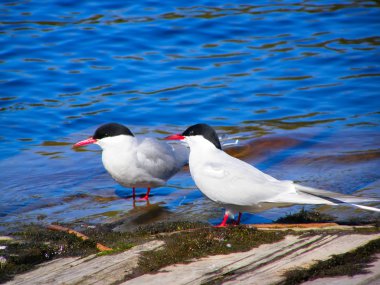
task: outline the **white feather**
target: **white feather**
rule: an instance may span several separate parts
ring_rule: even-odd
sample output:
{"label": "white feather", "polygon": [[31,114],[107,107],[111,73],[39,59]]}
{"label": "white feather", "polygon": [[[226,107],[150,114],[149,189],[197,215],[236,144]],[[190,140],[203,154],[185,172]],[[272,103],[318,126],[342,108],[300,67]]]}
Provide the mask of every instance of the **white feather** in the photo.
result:
{"label": "white feather", "polygon": [[[291,181],[278,180],[243,161],[237,159],[214,147],[214,145],[202,136],[191,136],[184,138],[190,147],[189,165],[191,174],[198,188],[211,200],[222,205],[228,209],[240,211],[256,211],[262,209],[267,203],[275,205],[284,204],[321,204],[336,205],[342,203],[363,202],[374,201],[374,199],[364,198],[341,194],[299,185]],[[377,209],[372,207],[360,206],[359,208],[370,210]],[[351,205],[358,207],[355,203]]]}

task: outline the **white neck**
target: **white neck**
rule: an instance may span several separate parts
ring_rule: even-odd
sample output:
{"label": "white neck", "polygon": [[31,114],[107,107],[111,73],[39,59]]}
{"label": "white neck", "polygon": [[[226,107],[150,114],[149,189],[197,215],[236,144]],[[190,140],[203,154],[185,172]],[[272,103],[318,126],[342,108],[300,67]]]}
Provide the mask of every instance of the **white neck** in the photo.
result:
{"label": "white neck", "polygon": [[108,137],[98,140],[96,144],[98,144],[102,149],[102,161],[105,168],[111,175],[116,181],[124,185],[125,173],[132,173],[134,158],[136,154],[136,148],[138,144],[136,138],[126,135],[118,135],[120,136]]}
{"label": "white neck", "polygon": [[185,142],[189,144],[190,150],[189,161],[190,167],[190,171],[192,165],[195,166],[196,164],[203,163],[207,161],[206,157],[211,157],[209,156],[213,153],[220,151],[214,145],[214,144],[209,141],[202,136],[198,135],[199,136],[190,136],[185,138]]}
{"label": "white neck", "polygon": [[137,146],[137,142],[135,138],[131,136],[125,135],[118,135],[120,136],[108,137],[104,138],[97,141],[97,144],[103,149],[102,156],[102,160],[105,167],[111,174],[114,169],[121,168],[135,154],[135,150]]}

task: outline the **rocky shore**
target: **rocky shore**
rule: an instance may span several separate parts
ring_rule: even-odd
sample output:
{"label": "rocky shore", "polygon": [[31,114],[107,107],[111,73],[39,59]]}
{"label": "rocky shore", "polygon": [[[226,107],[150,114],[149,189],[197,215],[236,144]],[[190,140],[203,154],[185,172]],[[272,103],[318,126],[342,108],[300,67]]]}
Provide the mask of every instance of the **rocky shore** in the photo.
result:
{"label": "rocky shore", "polygon": [[[76,245],[84,251],[73,257],[70,253],[55,256],[50,261],[41,263],[27,271],[2,280],[7,284],[156,284],[310,284],[380,284],[380,229],[374,225],[358,226],[344,226],[331,223],[318,223],[303,225],[249,225],[219,229],[202,224],[190,223],[168,223],[168,224],[131,233],[113,233],[109,235],[87,231],[90,240],[85,241],[90,248],[97,244],[92,239],[113,245],[112,250],[97,252],[85,251],[81,244]],[[53,233],[57,235],[74,236],[68,233]],[[71,243],[72,251],[76,246]],[[9,247],[13,241],[8,240]],[[44,237],[40,232],[37,236]],[[7,265],[3,262],[2,267]]]}

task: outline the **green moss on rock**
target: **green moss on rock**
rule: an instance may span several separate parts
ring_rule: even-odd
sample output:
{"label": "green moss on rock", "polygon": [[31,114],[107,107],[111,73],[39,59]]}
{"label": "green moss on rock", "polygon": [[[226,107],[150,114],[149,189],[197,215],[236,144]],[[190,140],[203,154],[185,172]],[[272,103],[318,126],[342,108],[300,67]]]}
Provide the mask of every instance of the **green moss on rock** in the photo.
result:
{"label": "green moss on rock", "polygon": [[52,259],[56,257],[71,256],[82,256],[97,252],[95,242],[88,240],[83,240],[71,234],[61,232],[51,231],[39,226],[28,226],[21,232],[17,232],[13,234],[15,239],[10,242],[4,242],[0,241],[0,245],[5,245],[6,247],[1,253],[2,259],[3,261],[0,267],[0,283],[4,282],[11,279],[13,275],[21,273],[30,269],[35,265]]}
{"label": "green moss on rock", "polygon": [[289,271],[285,274],[286,279],[278,285],[293,285],[300,284],[309,280],[313,280],[318,278],[340,276],[346,276],[344,275],[352,276],[358,274],[363,274],[368,272],[367,268],[370,263],[376,260],[375,254],[380,253],[380,239],[376,239],[360,247],[353,251],[338,255],[333,255],[330,259],[323,261],[319,261],[308,269],[297,269]]}
{"label": "green moss on rock", "polygon": [[277,223],[290,224],[295,223],[317,223],[334,222],[335,218],[329,215],[317,212],[318,211],[308,211],[303,208],[300,212],[293,214],[289,214],[284,217],[281,217],[274,222]]}
{"label": "green moss on rock", "polygon": [[157,237],[164,240],[166,244],[165,248],[155,251],[146,252],[140,257],[139,266],[134,272],[133,277],[156,271],[163,267],[177,263],[187,263],[194,259],[212,255],[225,254],[236,252],[246,251],[265,243],[271,243],[284,239],[285,233],[281,232],[266,232],[240,226],[236,227],[218,228],[207,227],[201,228],[191,231],[183,231],[168,235],[162,235]]}

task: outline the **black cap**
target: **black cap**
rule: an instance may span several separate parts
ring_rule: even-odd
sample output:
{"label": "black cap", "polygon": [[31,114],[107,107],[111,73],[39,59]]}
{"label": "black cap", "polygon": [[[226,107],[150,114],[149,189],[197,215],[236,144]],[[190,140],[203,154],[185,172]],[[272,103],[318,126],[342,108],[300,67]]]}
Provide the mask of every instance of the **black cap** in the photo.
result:
{"label": "black cap", "polygon": [[133,137],[134,136],[132,132],[126,127],[120,124],[116,123],[108,123],[98,127],[93,136],[94,139],[101,139],[107,137],[111,137],[121,135],[128,135]]}
{"label": "black cap", "polygon": [[185,130],[182,134],[184,136],[190,136],[201,135],[206,139],[212,143],[213,143],[215,147],[221,150],[221,145],[218,137],[215,130],[210,126],[206,124],[197,124],[192,126],[191,126]]}

